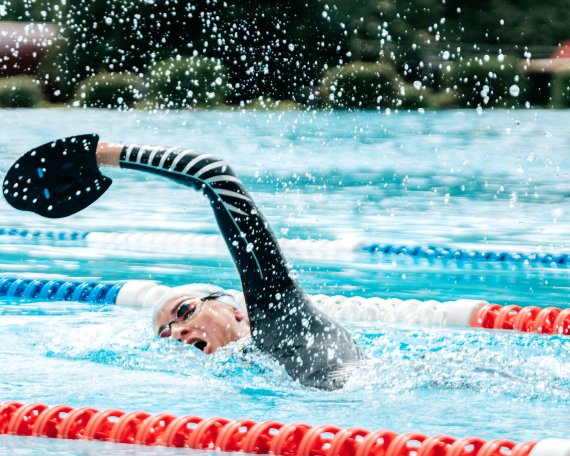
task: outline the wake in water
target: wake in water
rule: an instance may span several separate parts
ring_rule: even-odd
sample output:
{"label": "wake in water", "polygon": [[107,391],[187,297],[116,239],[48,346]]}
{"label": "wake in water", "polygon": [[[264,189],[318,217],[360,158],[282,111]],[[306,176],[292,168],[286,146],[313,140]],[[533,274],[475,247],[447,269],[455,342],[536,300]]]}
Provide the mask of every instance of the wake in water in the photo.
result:
{"label": "wake in water", "polygon": [[518,400],[544,400],[567,401],[570,397],[570,341],[564,337],[551,337],[533,334],[474,330],[414,330],[399,328],[383,328],[382,335],[360,334],[359,342],[366,346],[365,351],[368,356],[357,376],[351,382],[348,388],[371,384],[383,391],[392,393],[409,390],[429,388],[448,389],[467,389],[491,395],[505,395]]}
{"label": "wake in water", "polygon": [[[465,389],[494,396],[505,396],[517,400],[569,401],[570,397],[570,339],[562,337],[478,330],[420,329],[398,326],[365,326],[351,325],[351,331],[366,356],[343,391],[329,394],[349,395],[356,391],[373,391],[377,394],[394,394],[418,390]],[[304,388],[289,378],[282,367],[271,358],[259,352],[247,338],[217,351],[213,356],[207,356],[193,347],[155,339],[147,321],[131,309],[117,309],[113,312],[84,313],[81,317],[75,315],[68,323],[51,317],[49,337],[30,338],[35,349],[49,358],[80,360],[119,367],[128,370],[167,373],[182,377],[206,379],[213,384],[231,383],[232,387],[246,391],[259,389],[276,394],[310,394],[311,389]],[[139,318],[135,323],[124,323],[135,315]]]}

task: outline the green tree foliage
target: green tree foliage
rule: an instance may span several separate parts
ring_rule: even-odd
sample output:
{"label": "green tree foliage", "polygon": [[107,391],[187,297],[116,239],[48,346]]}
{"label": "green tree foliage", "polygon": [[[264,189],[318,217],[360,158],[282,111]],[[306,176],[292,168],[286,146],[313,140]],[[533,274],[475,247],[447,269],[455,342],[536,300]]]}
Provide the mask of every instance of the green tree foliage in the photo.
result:
{"label": "green tree foliage", "polygon": [[270,0],[200,0],[189,2],[178,0],[67,0],[64,10],[60,12],[57,22],[61,25],[62,35],[42,70],[47,76],[46,82],[54,96],[66,99],[72,95],[78,82],[99,71],[143,73],[156,62],[172,57],[198,55],[220,59],[229,72],[230,98],[234,101],[254,98],[263,95],[279,98],[294,98],[303,87],[317,84],[319,75],[325,66],[338,63],[338,54],[346,50],[338,23],[322,16],[323,6],[320,0],[296,0],[278,4]]}
{"label": "green tree foliage", "polygon": [[15,108],[28,108],[35,107],[44,99],[40,88],[36,81],[31,77],[27,76],[16,76],[18,77],[0,78],[0,107]]}
{"label": "green tree foliage", "polygon": [[157,63],[149,69],[146,76],[150,98],[149,102],[157,108],[181,109],[198,106],[215,106],[224,103],[227,90],[227,73],[220,61],[214,58],[196,57],[187,57],[185,58],[171,58]]}
{"label": "green tree foliage", "polygon": [[109,108],[129,109],[135,107],[137,102],[142,98],[144,91],[143,79],[136,75],[101,72],[88,78],[79,85],[75,98],[75,104],[84,107]]}
{"label": "green tree foliage", "polygon": [[265,0],[0,0],[0,20],[52,21],[60,25],[61,36],[40,71],[51,99],[69,100],[73,96],[80,81],[101,71],[144,74],[155,62],[178,56],[184,57],[197,55],[219,59],[228,71],[228,101],[233,102],[255,99],[261,96],[277,99],[292,98],[297,101],[305,101],[304,97],[314,93],[324,70],[355,61],[387,62],[393,65],[405,82],[412,85],[416,82],[436,90],[440,89],[441,67],[447,63],[476,57],[505,55],[520,58],[529,56],[525,47],[541,45],[532,57],[546,57],[552,48],[569,38],[570,9],[567,0],[552,0],[548,2],[497,0],[466,2],[458,0],[289,0],[285,2]]}
{"label": "green tree foliage", "polygon": [[34,22],[55,22],[58,18],[58,13],[63,2],[56,0],[0,0],[0,20]]}
{"label": "green tree foliage", "polygon": [[476,56],[505,54],[521,58],[530,56],[524,52],[527,46],[546,46],[536,57],[546,57],[551,48],[570,38],[568,27],[570,20],[570,11],[567,0],[555,0],[547,2],[496,0],[485,0],[474,2],[454,0],[338,0],[336,4],[349,25],[351,53],[357,58],[370,61],[389,60],[396,65],[400,74],[408,81],[418,80],[439,89],[440,64],[445,60],[459,60]]}
{"label": "green tree foliage", "polygon": [[551,106],[558,108],[570,108],[570,70],[561,70],[556,73],[552,81],[551,96]]}
{"label": "green tree foliage", "polygon": [[399,83],[398,75],[393,66],[386,63],[355,62],[334,68],[326,73],[323,79],[324,102],[330,106],[344,109],[359,108],[370,109],[396,107]]}
{"label": "green tree foliage", "polygon": [[355,35],[364,39],[380,39],[406,48],[413,44],[427,46],[436,44],[454,52],[458,44],[475,44],[478,52],[486,52],[500,45],[546,45],[555,46],[569,38],[570,9],[567,0],[554,0],[547,2],[538,2],[531,0],[482,0],[474,2],[455,0],[338,0],[334,2],[350,22],[350,28],[356,31]]}
{"label": "green tree foliage", "polygon": [[453,90],[457,94],[459,106],[464,107],[491,106],[504,107],[520,106],[527,100],[526,95],[528,88],[528,78],[521,70],[518,59],[501,57],[501,58],[494,57],[486,59],[480,58],[464,59],[460,61],[451,63],[446,66],[443,79],[445,87]]}

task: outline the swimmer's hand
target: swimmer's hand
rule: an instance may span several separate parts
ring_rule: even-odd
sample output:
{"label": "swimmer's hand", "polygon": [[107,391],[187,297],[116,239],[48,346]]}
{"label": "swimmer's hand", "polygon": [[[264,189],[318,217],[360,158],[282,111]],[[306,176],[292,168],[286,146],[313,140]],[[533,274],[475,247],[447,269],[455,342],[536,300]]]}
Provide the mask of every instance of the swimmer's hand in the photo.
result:
{"label": "swimmer's hand", "polygon": [[98,167],[96,153],[99,137],[95,133],[61,139],[48,143],[31,150],[18,159],[6,174],[3,185],[3,194],[8,203],[17,209],[34,212],[49,218],[59,218],[68,216],[80,211],[95,202],[111,185],[112,181],[101,174]]}

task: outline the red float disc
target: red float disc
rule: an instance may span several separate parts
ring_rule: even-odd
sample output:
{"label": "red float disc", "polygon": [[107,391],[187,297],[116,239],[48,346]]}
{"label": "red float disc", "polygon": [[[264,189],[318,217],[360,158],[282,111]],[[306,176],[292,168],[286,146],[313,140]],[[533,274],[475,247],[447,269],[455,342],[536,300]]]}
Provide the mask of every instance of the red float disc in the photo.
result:
{"label": "red float disc", "polygon": [[[330,448],[330,443],[336,434],[342,430],[339,427],[331,425],[322,425],[311,429],[306,433],[300,443],[297,453],[300,456],[324,456],[328,448]],[[326,434],[332,434],[332,436],[326,436]]]}
{"label": "red float disc", "polygon": [[394,432],[385,430],[381,430],[368,434],[357,448],[356,456],[384,456],[387,452],[389,446],[398,435]]}
{"label": "red float disc", "polygon": [[247,419],[240,419],[229,423],[222,428],[216,440],[215,447],[220,449],[222,451],[234,452],[243,451],[243,441],[253,426],[257,425],[257,422]]}
{"label": "red float disc", "polygon": [[0,434],[5,434],[8,426],[13,415],[17,410],[23,406],[23,404],[19,402],[14,401],[10,401],[4,403],[0,405]]}
{"label": "red float disc", "polygon": [[7,427],[6,432],[8,434],[24,436],[28,436],[32,435],[34,424],[39,416],[44,410],[48,409],[47,405],[39,403],[32,404],[20,407],[14,412]]}
{"label": "red float disc", "polygon": [[395,437],[393,441],[389,445],[387,453],[391,456],[409,456],[416,455],[423,441],[427,440],[427,436],[419,433],[406,433]]}
{"label": "red float disc", "polygon": [[134,444],[137,433],[140,426],[143,421],[151,415],[149,413],[140,411],[132,411],[134,412],[127,413],[121,417],[114,427],[109,437],[109,441],[119,443]]}
{"label": "red float disc", "polygon": [[66,405],[60,405],[51,407],[43,411],[38,418],[35,423],[32,431],[32,435],[42,437],[56,438],[58,434],[60,424],[67,415],[73,408]]}
{"label": "red float disc", "polygon": [[454,443],[457,439],[453,437],[446,435],[439,435],[430,437],[423,441],[419,450],[416,456],[447,456],[447,452],[450,445]]}
{"label": "red float disc", "polygon": [[523,307],[516,305],[508,305],[503,307],[502,307],[498,314],[493,327],[495,329],[511,330],[514,329],[515,321],[519,313]]}
{"label": "red float disc", "polygon": [[503,449],[511,450],[515,447],[515,443],[509,440],[501,439],[496,439],[498,440],[489,441],[482,446],[478,452],[476,456],[501,456],[506,454]]}
{"label": "red float disc", "polygon": [[536,328],[534,321],[536,317],[542,309],[536,306],[529,306],[524,308],[520,311],[518,316],[515,320],[515,329],[524,332],[535,332]]}
{"label": "red float disc", "polygon": [[351,428],[338,432],[330,442],[330,448],[326,451],[326,456],[355,456],[359,445],[363,442],[364,438],[370,433],[367,429],[357,428]]}
{"label": "red float disc", "polygon": [[125,415],[125,412],[114,409],[107,410],[101,411],[91,417],[87,426],[85,429],[84,438],[91,440],[96,440],[109,441],[110,436],[114,428],[117,424],[121,416]]}
{"label": "red float disc", "polygon": [[481,307],[475,314],[473,321],[474,324],[471,326],[484,328],[488,329],[492,329],[498,314],[502,307],[497,304],[488,304]]}
{"label": "red float disc", "polygon": [[513,448],[510,456],[529,456],[533,448],[536,446],[537,442],[535,441],[528,441],[530,442],[526,442],[518,444]]}
{"label": "red float disc", "polygon": [[215,449],[215,443],[220,432],[223,427],[230,422],[227,418],[214,417],[202,421],[197,425],[194,431],[190,435],[186,443],[190,448],[197,449]]}
{"label": "red float disc", "polygon": [[479,438],[473,437],[469,437],[467,438],[459,439],[448,448],[448,452],[447,456],[479,456],[478,450],[487,442]]}
{"label": "red float disc", "polygon": [[61,422],[57,437],[59,438],[72,439],[79,439],[83,438],[88,423],[92,416],[96,414],[99,411],[90,407],[83,407],[71,411]]}
{"label": "red float disc", "polygon": [[141,424],[135,438],[135,443],[143,445],[159,445],[163,444],[163,436],[167,427],[178,417],[165,413],[153,415],[146,418]]}
{"label": "red float disc", "polygon": [[196,416],[187,415],[178,418],[169,424],[163,436],[164,445],[175,447],[183,447],[196,427],[203,419]]}
{"label": "red float disc", "polygon": [[552,334],[554,330],[554,324],[561,310],[557,308],[553,307],[549,307],[540,311],[534,322],[535,326],[537,332],[543,334]]}
{"label": "red float disc", "polygon": [[285,425],[276,421],[265,421],[257,424],[252,427],[247,434],[242,443],[243,447],[242,452],[256,454],[269,454],[271,444],[278,431]]}
{"label": "red float disc", "polygon": [[567,336],[570,335],[570,308],[561,311],[556,319],[554,325],[553,334],[563,335]]}
{"label": "red float disc", "polygon": [[270,453],[275,455],[290,456],[294,456],[298,454],[298,450],[300,443],[305,435],[312,427],[309,425],[301,423],[296,423],[298,424],[285,425],[278,431],[273,440],[270,447]]}

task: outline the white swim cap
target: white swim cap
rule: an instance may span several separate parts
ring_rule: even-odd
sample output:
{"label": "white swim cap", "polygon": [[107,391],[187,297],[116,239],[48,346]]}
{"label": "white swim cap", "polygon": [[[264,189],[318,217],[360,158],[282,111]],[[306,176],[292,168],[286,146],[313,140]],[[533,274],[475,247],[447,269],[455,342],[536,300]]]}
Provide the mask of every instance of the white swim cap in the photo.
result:
{"label": "white swim cap", "polygon": [[223,295],[215,299],[239,310],[246,319],[249,320],[247,312],[243,305],[239,302],[231,295],[226,293],[226,292],[223,288],[209,284],[197,283],[172,288],[163,295],[154,307],[152,320],[153,330],[158,313],[167,302],[174,298],[184,296],[202,298],[215,293],[222,293]]}

